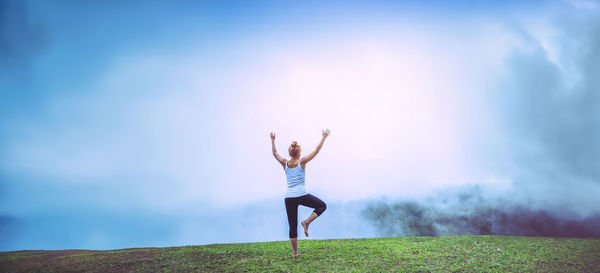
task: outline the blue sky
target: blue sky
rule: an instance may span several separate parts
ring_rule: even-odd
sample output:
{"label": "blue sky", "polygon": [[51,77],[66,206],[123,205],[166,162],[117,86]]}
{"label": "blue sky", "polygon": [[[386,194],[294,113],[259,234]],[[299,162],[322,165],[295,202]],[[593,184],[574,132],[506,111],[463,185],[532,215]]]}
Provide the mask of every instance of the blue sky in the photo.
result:
{"label": "blue sky", "polygon": [[[563,205],[581,216],[597,212],[600,189],[598,67],[600,18],[598,1],[433,1],[306,2],[288,3],[262,1],[225,4],[221,2],[150,2],[2,1],[0,46],[0,226],[3,236],[0,250],[86,248],[96,249],[288,239],[282,197],[285,190],[285,175],[270,153],[269,133],[274,130],[279,153],[285,157],[288,145],[295,139],[302,145],[304,155],[317,145],[323,127],[333,130],[321,153],[307,166],[307,189],[338,209],[314,228],[318,238],[377,236],[367,223],[331,231],[336,222],[360,222],[360,201],[382,198],[425,198],[438,190],[475,185],[483,187],[489,195],[503,196],[538,207]],[[253,219],[261,219],[261,224],[250,228]]]}

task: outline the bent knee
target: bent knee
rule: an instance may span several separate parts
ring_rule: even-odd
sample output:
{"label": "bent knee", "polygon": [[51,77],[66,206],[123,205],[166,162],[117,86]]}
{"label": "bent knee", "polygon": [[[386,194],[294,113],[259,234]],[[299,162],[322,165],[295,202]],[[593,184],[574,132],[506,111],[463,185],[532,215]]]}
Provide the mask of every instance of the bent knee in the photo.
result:
{"label": "bent knee", "polygon": [[317,209],[315,211],[319,216],[326,210],[327,206],[324,202],[322,205],[323,206],[321,206]]}

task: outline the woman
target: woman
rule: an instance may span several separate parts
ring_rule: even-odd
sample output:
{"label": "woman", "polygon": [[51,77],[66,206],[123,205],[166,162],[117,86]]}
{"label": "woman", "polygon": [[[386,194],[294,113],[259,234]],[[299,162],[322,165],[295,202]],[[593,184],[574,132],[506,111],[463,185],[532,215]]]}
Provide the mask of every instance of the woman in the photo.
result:
{"label": "woman", "polygon": [[275,135],[272,131],[270,135],[272,142],[272,151],[275,158],[282,166],[286,172],[287,182],[287,191],[284,198],[289,226],[289,237],[294,252],[292,257],[298,257],[299,255],[297,248],[297,222],[298,206],[303,205],[314,209],[311,215],[305,220],[301,222],[306,237],[308,237],[308,228],[311,222],[321,215],[326,210],[326,204],[321,200],[313,195],[308,193],[305,188],[305,170],[306,164],[316,156],[322,147],[323,144],[330,132],[329,128],[322,132],[322,137],[321,141],[313,152],[300,159],[301,147],[294,140],[288,150],[291,159],[289,161],[280,156],[276,151],[275,142]]}

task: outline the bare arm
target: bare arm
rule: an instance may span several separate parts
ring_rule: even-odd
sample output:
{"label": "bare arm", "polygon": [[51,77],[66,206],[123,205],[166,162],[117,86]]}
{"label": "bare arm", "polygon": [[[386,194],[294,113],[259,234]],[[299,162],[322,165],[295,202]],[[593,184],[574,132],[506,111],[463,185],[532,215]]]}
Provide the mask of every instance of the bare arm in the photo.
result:
{"label": "bare arm", "polygon": [[273,154],[276,159],[282,166],[285,170],[285,159],[282,157],[277,153],[274,141],[275,141],[275,134],[272,132],[271,131],[270,138],[271,136],[272,146],[272,150]]}
{"label": "bare arm", "polygon": [[322,138],[320,142],[317,146],[315,150],[306,156],[301,159],[301,163],[303,163],[305,164],[311,160],[318,154],[322,147],[326,138],[327,138],[331,130],[327,129],[322,131]]}

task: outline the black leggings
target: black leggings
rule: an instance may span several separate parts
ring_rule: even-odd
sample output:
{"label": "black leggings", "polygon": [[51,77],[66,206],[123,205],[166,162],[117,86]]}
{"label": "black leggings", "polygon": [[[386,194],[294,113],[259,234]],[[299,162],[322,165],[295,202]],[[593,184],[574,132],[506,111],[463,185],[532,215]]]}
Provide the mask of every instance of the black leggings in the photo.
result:
{"label": "black leggings", "polygon": [[284,199],[285,203],[288,220],[289,226],[289,238],[297,238],[297,226],[298,206],[301,205],[316,209],[313,212],[320,216],[326,209],[326,204],[320,199],[315,196],[310,194],[307,194],[302,196],[296,197],[289,197]]}

